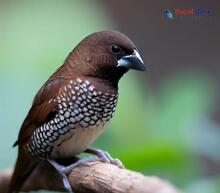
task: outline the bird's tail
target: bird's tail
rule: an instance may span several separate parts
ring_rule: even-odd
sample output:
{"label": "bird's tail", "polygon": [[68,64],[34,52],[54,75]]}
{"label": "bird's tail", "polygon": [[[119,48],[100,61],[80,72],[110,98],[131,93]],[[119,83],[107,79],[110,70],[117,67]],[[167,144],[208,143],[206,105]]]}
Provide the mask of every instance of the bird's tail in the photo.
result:
{"label": "bird's tail", "polygon": [[7,193],[18,193],[28,176],[29,176],[34,169],[37,164],[37,161],[32,158],[28,155],[27,154],[22,148],[23,147],[19,147],[18,154],[18,156],[13,174],[10,181],[8,188]]}

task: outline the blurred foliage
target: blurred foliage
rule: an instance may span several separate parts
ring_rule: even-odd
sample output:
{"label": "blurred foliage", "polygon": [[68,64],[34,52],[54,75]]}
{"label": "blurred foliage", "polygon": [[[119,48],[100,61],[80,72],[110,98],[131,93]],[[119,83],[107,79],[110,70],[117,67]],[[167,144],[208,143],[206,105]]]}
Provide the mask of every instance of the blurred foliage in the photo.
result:
{"label": "blurred foliage", "polygon": [[[208,119],[215,101],[215,81],[207,74],[194,71],[183,71],[175,74],[162,82],[157,92],[150,88],[144,78],[139,78],[139,72],[130,72],[120,81],[120,94],[118,107],[115,115],[107,130],[92,146],[109,151],[115,157],[121,159],[127,168],[140,171],[148,175],[156,175],[169,180],[188,192],[197,193],[219,193],[220,176],[208,177],[202,174],[202,166],[199,159],[200,154],[219,162],[219,137],[218,126],[212,123]],[[74,45],[85,36],[95,31],[112,28],[112,23],[105,14],[104,9],[97,3],[89,1],[54,1],[50,0],[42,1],[32,1],[23,0],[19,1],[1,1],[0,12],[0,21],[1,25],[0,38],[0,86],[1,90],[0,99],[0,126],[1,130],[0,141],[0,150],[1,154],[0,169],[9,167],[13,164],[16,157],[16,149],[11,149],[12,143],[16,140],[20,126],[30,107],[32,99],[39,88],[63,61]]]}

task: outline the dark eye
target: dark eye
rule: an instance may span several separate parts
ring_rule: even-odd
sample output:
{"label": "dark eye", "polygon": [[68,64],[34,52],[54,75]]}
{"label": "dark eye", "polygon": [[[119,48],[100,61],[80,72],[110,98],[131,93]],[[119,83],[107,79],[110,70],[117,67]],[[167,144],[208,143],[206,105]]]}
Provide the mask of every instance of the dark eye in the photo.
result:
{"label": "dark eye", "polygon": [[121,51],[121,47],[115,44],[113,44],[112,46],[111,44],[110,51],[114,54],[119,54]]}

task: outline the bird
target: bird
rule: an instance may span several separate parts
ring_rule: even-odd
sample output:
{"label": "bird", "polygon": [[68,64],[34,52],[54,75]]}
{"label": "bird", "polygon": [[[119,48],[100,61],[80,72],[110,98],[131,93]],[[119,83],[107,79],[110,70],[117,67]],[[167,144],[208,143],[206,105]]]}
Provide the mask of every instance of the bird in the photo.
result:
{"label": "bird", "polygon": [[[99,31],[91,34],[84,38],[69,54],[62,65],[56,71],[42,86],[36,95],[29,111],[21,126],[17,141],[13,145],[18,147],[18,153],[14,171],[8,189],[8,193],[18,193],[25,181],[37,165],[41,162],[49,162],[55,167],[62,177],[64,186],[69,192],[73,192],[68,181],[67,176],[68,172],[73,168],[88,161],[92,161],[98,159],[108,160],[109,162],[118,164],[119,160],[114,160],[108,153],[101,150],[89,148],[92,143],[104,130],[114,114],[116,108],[118,96],[118,85],[120,78],[131,69],[145,71],[146,67],[135,44],[124,34],[118,31]],[[63,159],[72,157],[78,155],[83,152],[91,153],[97,156],[93,158],[86,158],[65,167],[56,162],[56,159]]]}

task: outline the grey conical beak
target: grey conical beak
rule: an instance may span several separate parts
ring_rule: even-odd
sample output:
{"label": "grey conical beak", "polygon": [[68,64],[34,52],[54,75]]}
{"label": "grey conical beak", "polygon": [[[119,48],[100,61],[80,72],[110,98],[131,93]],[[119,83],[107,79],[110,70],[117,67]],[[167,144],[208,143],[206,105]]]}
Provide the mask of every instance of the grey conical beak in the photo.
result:
{"label": "grey conical beak", "polygon": [[134,50],[133,54],[129,55],[123,57],[118,60],[118,63],[117,67],[118,67],[122,66],[127,68],[129,69],[133,69],[141,71],[145,71],[146,69],[146,67],[139,53],[135,50]]}

